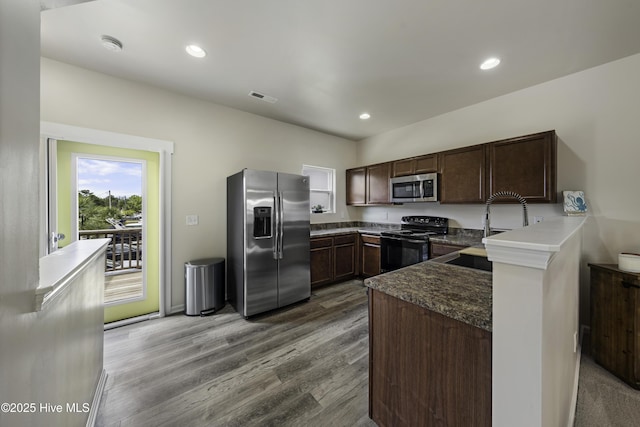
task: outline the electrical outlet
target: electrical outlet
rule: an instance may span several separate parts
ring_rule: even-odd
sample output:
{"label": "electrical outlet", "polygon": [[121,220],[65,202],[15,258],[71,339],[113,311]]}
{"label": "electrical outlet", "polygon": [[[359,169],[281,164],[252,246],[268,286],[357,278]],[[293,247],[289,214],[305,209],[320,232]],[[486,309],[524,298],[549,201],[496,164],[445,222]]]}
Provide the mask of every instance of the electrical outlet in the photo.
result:
{"label": "electrical outlet", "polygon": [[534,216],[533,223],[536,224],[542,222],[543,222],[544,217],[542,216]]}
{"label": "electrical outlet", "polygon": [[191,226],[198,225],[198,215],[187,215],[186,218],[186,224],[187,226]]}

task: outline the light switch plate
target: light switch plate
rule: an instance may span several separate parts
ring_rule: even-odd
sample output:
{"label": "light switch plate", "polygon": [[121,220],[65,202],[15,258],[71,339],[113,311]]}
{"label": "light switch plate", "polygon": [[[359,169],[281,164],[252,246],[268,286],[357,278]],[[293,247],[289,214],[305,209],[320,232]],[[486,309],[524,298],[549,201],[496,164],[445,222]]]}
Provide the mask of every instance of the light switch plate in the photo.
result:
{"label": "light switch plate", "polygon": [[191,226],[198,225],[198,215],[187,215],[186,218],[186,224],[187,226]]}

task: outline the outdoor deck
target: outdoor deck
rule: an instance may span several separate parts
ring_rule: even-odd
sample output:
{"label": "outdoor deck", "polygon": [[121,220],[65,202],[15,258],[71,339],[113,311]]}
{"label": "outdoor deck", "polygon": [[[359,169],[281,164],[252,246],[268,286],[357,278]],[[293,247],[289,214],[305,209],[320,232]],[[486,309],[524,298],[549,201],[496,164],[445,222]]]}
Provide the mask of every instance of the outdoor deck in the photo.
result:
{"label": "outdoor deck", "polygon": [[136,227],[94,230],[83,230],[79,232],[79,239],[109,238],[111,241],[107,248],[105,260],[105,289],[104,302],[108,303],[133,298],[141,297],[143,293],[142,254],[142,228]]}
{"label": "outdoor deck", "polygon": [[143,278],[141,270],[135,270],[131,272],[123,272],[115,274],[111,273],[105,275],[105,289],[104,302],[107,303],[125,299],[140,297],[142,296],[143,286],[142,287]]}

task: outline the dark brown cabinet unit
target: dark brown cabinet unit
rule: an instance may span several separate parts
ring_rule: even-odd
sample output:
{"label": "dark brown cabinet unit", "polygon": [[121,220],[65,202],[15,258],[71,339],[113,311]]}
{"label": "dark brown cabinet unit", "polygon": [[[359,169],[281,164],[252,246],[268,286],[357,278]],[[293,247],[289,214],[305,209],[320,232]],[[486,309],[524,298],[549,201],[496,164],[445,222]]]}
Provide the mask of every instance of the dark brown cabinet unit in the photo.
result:
{"label": "dark brown cabinet unit", "polygon": [[322,238],[310,238],[310,267],[311,283],[312,287],[333,282],[333,261],[334,257],[333,250],[333,237],[324,237]]}
{"label": "dark brown cabinet unit", "polygon": [[591,271],[590,275],[591,341],[591,352],[595,361],[634,388],[640,389],[640,273],[632,273],[619,270],[616,265],[589,264]]}
{"label": "dark brown cabinet unit", "polygon": [[[440,172],[440,203],[485,203],[490,195],[500,191],[512,191],[522,195],[529,203],[557,203],[557,138],[554,130],[451,150],[352,169],[346,171],[347,191],[347,205],[362,205],[389,204],[389,178],[423,173]],[[511,199],[498,199],[496,203],[518,203]]]}
{"label": "dark brown cabinet unit", "polygon": [[430,242],[430,258],[434,258],[454,252],[458,251],[467,247],[468,246],[440,243]]}
{"label": "dark brown cabinet unit", "polygon": [[363,167],[348,169],[346,172],[346,201],[347,205],[365,205],[390,204],[389,189],[389,183],[391,167],[391,163],[382,163]]}
{"label": "dark brown cabinet unit", "polygon": [[390,163],[383,163],[381,164],[373,165],[367,167],[367,184],[366,188],[367,200],[367,204],[389,204],[390,202],[389,188],[390,170]]}
{"label": "dark brown cabinet unit", "polygon": [[381,273],[380,260],[381,251],[380,246],[380,237],[372,235],[363,235],[360,236],[360,275],[363,277],[371,277]]}
{"label": "dark brown cabinet unit", "polygon": [[513,191],[521,195],[530,203],[555,203],[557,198],[556,183],[556,144],[555,130],[546,132],[493,142],[488,145],[489,159],[489,195],[502,191]]}
{"label": "dark brown cabinet unit", "polygon": [[346,170],[346,205],[366,205],[366,167],[355,168]]}
{"label": "dark brown cabinet unit", "polygon": [[310,259],[311,269],[311,283],[312,287],[323,285],[353,278],[357,274],[356,270],[357,250],[356,244],[357,238],[356,234],[349,234],[330,237],[315,237],[310,239],[311,255]]}
{"label": "dark brown cabinet unit", "polygon": [[392,177],[396,177],[426,173],[437,172],[437,154],[431,154],[422,156],[399,160],[393,162],[392,173]]}
{"label": "dark brown cabinet unit", "polygon": [[370,347],[369,390],[369,416],[379,427],[396,426],[491,426],[491,379],[492,333],[390,296],[373,289],[369,289],[369,343]]}
{"label": "dark brown cabinet unit", "polygon": [[486,144],[482,144],[464,148],[446,151],[439,154],[440,178],[440,203],[483,203],[487,200],[486,163]]}

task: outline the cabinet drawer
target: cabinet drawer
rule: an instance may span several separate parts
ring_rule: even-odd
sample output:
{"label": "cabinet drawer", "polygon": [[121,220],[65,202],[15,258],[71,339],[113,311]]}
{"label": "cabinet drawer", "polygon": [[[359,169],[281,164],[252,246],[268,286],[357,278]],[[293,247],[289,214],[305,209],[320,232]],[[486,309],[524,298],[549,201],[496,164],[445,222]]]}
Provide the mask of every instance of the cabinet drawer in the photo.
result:
{"label": "cabinet drawer", "polygon": [[379,245],[380,243],[380,238],[379,236],[365,235],[361,235],[361,240],[363,243],[367,243]]}
{"label": "cabinet drawer", "polygon": [[313,249],[327,247],[331,247],[333,244],[333,238],[331,237],[326,237],[322,238],[314,238],[310,239],[310,248]]}
{"label": "cabinet drawer", "polygon": [[347,235],[343,235],[335,236],[334,239],[334,245],[336,245],[355,244],[356,240],[356,235],[354,234],[351,234]]}

